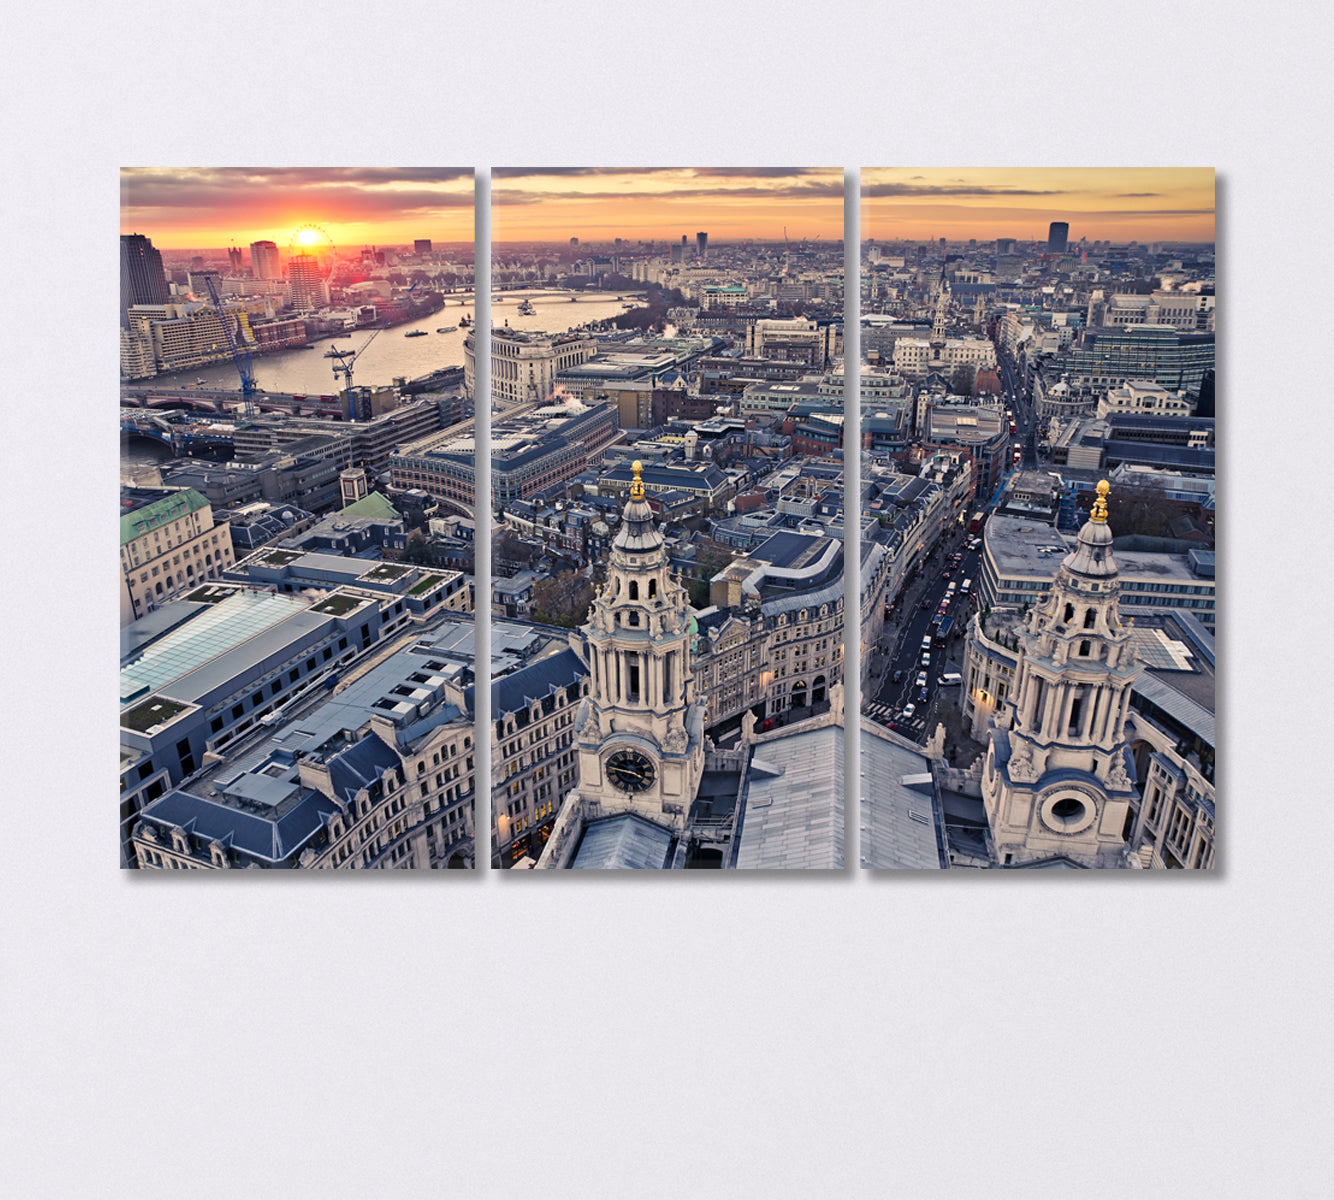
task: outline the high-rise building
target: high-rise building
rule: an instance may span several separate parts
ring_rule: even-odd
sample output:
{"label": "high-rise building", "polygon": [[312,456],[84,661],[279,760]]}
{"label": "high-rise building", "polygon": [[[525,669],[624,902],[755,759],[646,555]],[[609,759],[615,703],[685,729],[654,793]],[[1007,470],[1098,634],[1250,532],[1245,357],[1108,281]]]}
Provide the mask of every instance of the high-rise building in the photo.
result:
{"label": "high-rise building", "polygon": [[151,240],[142,234],[121,235],[121,324],[128,328],[127,310],[134,304],[164,304],[168,302],[170,294],[163,268],[160,252],[152,246]]}
{"label": "high-rise building", "polygon": [[697,249],[699,258],[703,260],[706,256],[708,237],[707,231],[699,231],[696,235]]}
{"label": "high-rise building", "polygon": [[289,280],[292,307],[299,309],[312,309],[321,307],[325,302],[325,290],[317,259],[310,255],[293,255],[289,261]]}
{"label": "high-rise building", "polygon": [[1051,253],[1065,253],[1068,244],[1069,226],[1067,222],[1052,222],[1049,227],[1049,232],[1047,250]]}
{"label": "high-rise building", "polygon": [[228,250],[229,274],[233,276],[238,276],[242,273],[243,255],[241,249],[236,246],[231,246]]}
{"label": "high-rise building", "polygon": [[414,253],[419,254],[429,254],[432,250],[432,241],[429,239],[416,239],[414,242]]}
{"label": "high-rise building", "polygon": [[209,269],[191,270],[187,276],[189,290],[197,299],[208,302],[210,295],[208,284],[208,280],[212,280],[214,286],[218,288],[220,295],[222,290],[222,277],[218,271]]}
{"label": "high-rise building", "polygon": [[250,244],[251,264],[251,272],[253,277],[261,279],[282,279],[281,263],[277,245],[271,241],[257,241]]}
{"label": "high-rise building", "polygon": [[579,244],[579,237],[571,237],[569,240],[569,245],[572,247],[577,247]]}

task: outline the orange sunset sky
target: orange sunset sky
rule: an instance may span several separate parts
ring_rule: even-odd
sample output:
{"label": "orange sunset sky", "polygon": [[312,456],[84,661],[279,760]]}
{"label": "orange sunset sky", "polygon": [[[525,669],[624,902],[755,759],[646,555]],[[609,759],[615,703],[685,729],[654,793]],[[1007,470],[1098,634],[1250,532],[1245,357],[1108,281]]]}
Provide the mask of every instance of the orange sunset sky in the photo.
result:
{"label": "orange sunset sky", "polygon": [[977,169],[865,168],[861,170],[861,238],[922,240],[1012,237],[1021,240],[1045,240],[1051,221],[1067,221],[1071,241],[1215,241],[1215,184],[1213,168],[981,168]]}
{"label": "orange sunset sky", "polygon": [[573,168],[494,169],[492,173],[492,237],[494,242],[586,240],[677,240],[685,233],[693,243],[696,231],[706,230],[714,242],[742,239],[782,240],[784,225],[792,239],[842,239],[844,220],[844,181],[842,168],[683,168],[655,169]]}
{"label": "orange sunset sky", "polygon": [[474,193],[473,170],[452,168],[126,168],[121,171],[121,232],[147,235],[158,249],[221,248],[234,242],[243,247],[256,240],[273,240],[284,251],[296,230],[309,223],[324,228],[338,249],[359,249],[366,245],[403,245],[424,237],[436,242],[474,242]]}

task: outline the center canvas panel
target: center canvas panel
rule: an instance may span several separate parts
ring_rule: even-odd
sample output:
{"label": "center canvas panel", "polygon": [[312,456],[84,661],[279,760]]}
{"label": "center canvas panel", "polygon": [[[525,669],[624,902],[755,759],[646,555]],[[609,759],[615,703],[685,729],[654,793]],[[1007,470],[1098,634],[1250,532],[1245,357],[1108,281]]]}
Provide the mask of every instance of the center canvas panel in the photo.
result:
{"label": "center canvas panel", "polygon": [[475,728],[471,460],[442,487],[401,468],[408,451],[473,429],[461,332],[474,310],[475,187],[471,168],[123,170],[121,257],[121,474],[120,850],[122,867],[159,870],[468,868],[474,864]]}
{"label": "center canvas panel", "polygon": [[492,175],[492,662],[493,866],[538,869],[837,869],[844,863],[843,740],[844,541],[842,444],[843,176],[841,169],[533,169],[497,169]]}

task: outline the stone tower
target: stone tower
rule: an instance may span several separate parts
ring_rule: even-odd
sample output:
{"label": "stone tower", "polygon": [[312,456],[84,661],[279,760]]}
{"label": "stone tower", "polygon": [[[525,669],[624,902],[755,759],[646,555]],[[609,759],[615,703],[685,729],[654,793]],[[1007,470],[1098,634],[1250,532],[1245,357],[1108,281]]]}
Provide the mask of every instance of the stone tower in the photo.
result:
{"label": "stone tower", "polygon": [[1060,855],[1086,866],[1121,866],[1135,790],[1133,761],[1124,733],[1132,686],[1140,668],[1118,610],[1119,584],[1106,508],[1107,481],[1101,481],[1090,518],[1079,533],[1075,550],[1063,561],[1046,602],[1032,613],[1021,636],[1014,688],[996,725],[990,735],[982,783],[983,797],[996,855],[1002,865],[1015,865]]}
{"label": "stone tower", "polygon": [[695,795],[704,766],[703,705],[696,702],[690,656],[691,618],[687,589],[670,577],[665,547],[644,494],[640,462],[633,463],[634,478],[620,528],[613,542],[607,578],[591,606],[588,621],[571,641],[590,670],[590,691],[577,719],[579,794],[591,812],[602,817],[628,811],[680,832]]}
{"label": "stone tower", "polygon": [[937,286],[936,301],[930,344],[930,360],[933,365],[942,364],[946,338],[946,324],[951,298],[951,290],[943,269]]}

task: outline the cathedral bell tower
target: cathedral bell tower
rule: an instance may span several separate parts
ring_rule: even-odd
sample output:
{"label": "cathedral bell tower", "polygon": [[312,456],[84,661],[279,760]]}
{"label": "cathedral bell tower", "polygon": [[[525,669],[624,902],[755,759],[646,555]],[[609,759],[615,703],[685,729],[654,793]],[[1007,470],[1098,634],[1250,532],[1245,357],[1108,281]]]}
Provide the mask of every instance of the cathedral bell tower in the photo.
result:
{"label": "cathedral bell tower", "polygon": [[1059,855],[1088,866],[1120,866],[1131,802],[1136,797],[1132,759],[1124,734],[1133,683],[1140,671],[1127,628],[1121,624],[1118,609],[1119,584],[1106,508],[1107,482],[1101,480],[1090,518],[1080,531],[1075,550],[1063,561],[1046,601],[1032,613],[1022,634],[1014,688],[996,724],[1011,726],[991,730],[981,791],[999,863],[1013,865]]}
{"label": "cathedral bell tower", "polygon": [[635,461],[629,499],[611,553],[607,578],[591,605],[588,622],[570,640],[590,672],[590,691],[576,719],[581,796],[601,817],[628,811],[677,830],[682,828],[698,787],[704,764],[703,705],[696,702],[690,658],[691,618],[687,590],[670,576],[665,547],[644,494],[641,463]]}

